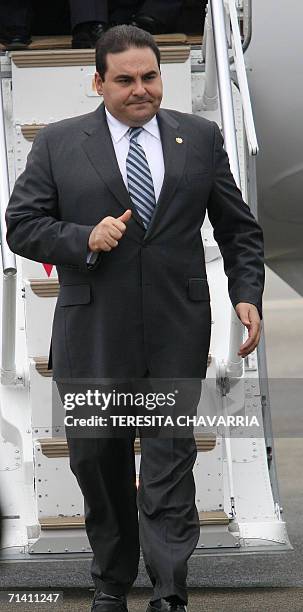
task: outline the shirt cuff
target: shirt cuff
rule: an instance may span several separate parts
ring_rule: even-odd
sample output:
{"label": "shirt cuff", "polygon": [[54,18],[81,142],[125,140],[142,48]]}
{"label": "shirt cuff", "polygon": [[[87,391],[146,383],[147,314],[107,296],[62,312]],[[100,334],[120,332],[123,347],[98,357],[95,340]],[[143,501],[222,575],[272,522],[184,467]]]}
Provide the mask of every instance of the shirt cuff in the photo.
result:
{"label": "shirt cuff", "polygon": [[94,252],[89,249],[88,248],[87,257],[87,264],[89,265],[93,265],[96,261],[98,257],[99,253],[98,252]]}

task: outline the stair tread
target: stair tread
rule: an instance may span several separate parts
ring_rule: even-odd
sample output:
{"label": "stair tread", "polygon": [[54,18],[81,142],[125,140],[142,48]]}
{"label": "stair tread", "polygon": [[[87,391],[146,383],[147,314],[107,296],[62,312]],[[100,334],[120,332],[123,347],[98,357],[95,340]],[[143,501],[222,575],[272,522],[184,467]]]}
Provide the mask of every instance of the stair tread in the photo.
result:
{"label": "stair tread", "polygon": [[[55,458],[68,456],[69,453],[66,438],[50,438],[40,438],[36,440],[41,446],[42,453],[48,457]],[[196,433],[195,436],[196,443],[198,452],[206,452],[212,450],[216,445],[216,438],[214,434],[204,434]],[[134,444],[135,453],[139,455],[141,451],[140,446],[140,438],[136,438]]]}
{"label": "stair tread", "polygon": [[[39,523],[42,530],[65,529],[77,529],[85,527],[85,521],[83,516],[48,516],[46,517],[39,517]],[[199,512],[200,525],[229,525],[229,516],[223,511],[217,510],[215,511],[205,511]]]}
{"label": "stair tread", "polygon": [[[55,36],[33,36],[31,44],[26,48],[31,51],[40,50],[50,50],[71,49],[71,35],[59,35]],[[156,43],[162,45],[180,44],[180,45],[188,43],[193,38],[199,38],[199,36],[193,35],[187,35],[183,33],[170,33],[166,34],[160,34],[154,36]],[[0,42],[0,49],[5,49],[4,45]]]}
{"label": "stair tread", "polygon": [[222,510],[216,510],[212,511],[203,511],[199,512],[199,514],[200,524],[204,525],[211,524],[229,524],[230,519],[229,518],[227,514]]}

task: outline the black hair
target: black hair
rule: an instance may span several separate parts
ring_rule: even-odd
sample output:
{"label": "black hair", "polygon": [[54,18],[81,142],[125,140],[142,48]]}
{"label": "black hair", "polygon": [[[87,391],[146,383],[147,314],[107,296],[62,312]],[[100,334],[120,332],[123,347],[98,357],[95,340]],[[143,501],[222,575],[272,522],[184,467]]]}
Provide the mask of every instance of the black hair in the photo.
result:
{"label": "black hair", "polygon": [[159,68],[160,66],[160,51],[151,34],[135,26],[129,25],[118,25],[107,30],[99,39],[96,46],[96,70],[104,81],[107,67],[106,57],[108,53],[120,53],[132,48],[140,48],[149,47],[154,53],[156,57]]}

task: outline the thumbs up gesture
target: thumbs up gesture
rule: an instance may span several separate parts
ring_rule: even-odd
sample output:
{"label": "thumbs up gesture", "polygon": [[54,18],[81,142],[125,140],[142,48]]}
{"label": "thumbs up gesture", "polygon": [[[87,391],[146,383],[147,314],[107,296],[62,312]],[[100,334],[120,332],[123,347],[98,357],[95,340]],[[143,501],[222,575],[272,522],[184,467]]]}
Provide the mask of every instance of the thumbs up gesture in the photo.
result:
{"label": "thumbs up gesture", "polygon": [[120,217],[116,218],[109,216],[101,220],[94,228],[89,237],[88,246],[92,252],[109,251],[118,246],[120,240],[124,234],[127,228],[126,224],[131,219],[132,211],[128,208]]}

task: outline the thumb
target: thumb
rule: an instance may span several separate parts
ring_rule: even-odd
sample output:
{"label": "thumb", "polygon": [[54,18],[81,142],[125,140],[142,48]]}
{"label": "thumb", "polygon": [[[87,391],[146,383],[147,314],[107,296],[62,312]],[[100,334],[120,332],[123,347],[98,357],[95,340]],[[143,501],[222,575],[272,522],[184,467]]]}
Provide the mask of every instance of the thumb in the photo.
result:
{"label": "thumb", "polygon": [[237,309],[237,313],[238,317],[243,325],[247,326],[246,327],[250,325],[251,323],[250,319],[249,314],[246,308],[240,307]]}
{"label": "thumb", "polygon": [[251,325],[251,321],[248,315],[246,314],[242,316],[241,319],[242,324],[246,326],[247,327],[249,327]]}
{"label": "thumb", "polygon": [[128,209],[117,219],[125,223],[129,221],[131,217],[132,213],[133,212],[129,209]]}

